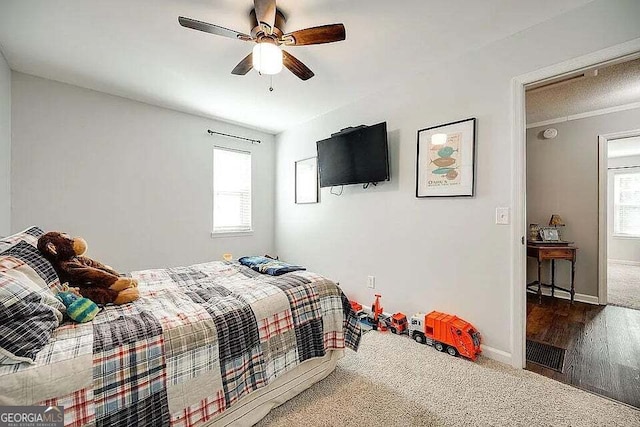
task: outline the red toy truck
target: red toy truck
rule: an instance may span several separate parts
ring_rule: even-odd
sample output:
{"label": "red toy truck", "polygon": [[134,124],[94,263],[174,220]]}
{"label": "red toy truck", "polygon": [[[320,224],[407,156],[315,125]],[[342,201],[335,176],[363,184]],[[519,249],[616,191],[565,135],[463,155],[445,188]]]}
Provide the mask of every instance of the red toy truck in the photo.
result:
{"label": "red toy truck", "polygon": [[352,300],[350,300],[350,304],[353,310],[356,314],[360,313],[363,309],[363,306],[357,302]]}
{"label": "red toy truck", "polygon": [[371,308],[371,315],[364,313],[362,305],[355,301],[351,300],[349,301],[352,308],[356,314],[366,319],[369,324],[371,324],[374,330],[385,330],[389,329],[393,334],[403,334],[407,332],[408,322],[405,314],[399,312],[390,316],[383,313],[383,308],[380,302],[381,294],[375,294],[375,301]]}
{"label": "red toy truck", "polygon": [[480,343],[481,339],[480,335],[476,328],[471,324],[456,316],[435,311],[426,315],[422,314],[417,314],[411,318],[409,329],[409,336],[420,343],[431,345],[439,351],[446,351],[453,356],[461,355],[475,361],[477,355],[481,353]]}
{"label": "red toy truck", "polygon": [[380,320],[392,333],[397,334],[402,334],[406,333],[408,324],[406,316],[402,313],[398,312],[390,316],[386,316],[382,315]]}

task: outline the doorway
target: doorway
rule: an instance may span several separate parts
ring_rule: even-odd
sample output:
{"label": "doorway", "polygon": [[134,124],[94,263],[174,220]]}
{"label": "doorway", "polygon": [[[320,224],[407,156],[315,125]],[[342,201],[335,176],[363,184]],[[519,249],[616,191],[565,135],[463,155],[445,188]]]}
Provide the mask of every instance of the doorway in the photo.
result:
{"label": "doorway", "polygon": [[601,187],[600,194],[600,209],[603,213],[600,223],[602,235],[606,230],[606,241],[604,237],[599,262],[602,271],[599,290],[600,304],[613,305],[640,311],[640,129],[603,135],[599,137]]}
{"label": "doorway", "polygon": [[[607,304],[607,296],[614,298],[614,286],[607,290],[607,250],[613,251],[615,247],[608,247],[607,216],[616,221],[610,225],[627,239],[635,237],[634,197],[637,190],[638,232],[640,237],[640,163],[621,172],[610,171],[608,166],[617,164],[609,158],[609,145],[634,136],[628,133],[640,120],[640,102],[605,106],[611,90],[594,90],[599,86],[606,88],[612,81],[620,82],[630,69],[637,73],[637,81],[630,82],[635,87],[640,86],[640,60],[633,56],[613,61],[601,61],[555,77],[548,77],[519,87],[527,90],[522,101],[526,103],[526,143],[522,153],[523,168],[522,185],[525,196],[521,197],[523,212],[520,231],[524,237],[517,251],[522,257],[516,264],[516,276],[520,274],[519,286],[530,285],[520,301],[524,309],[523,359],[525,368],[565,383],[639,407],[640,355],[640,311]],[[602,194],[617,197],[617,203],[610,204],[600,199]],[[590,94],[597,97],[584,102]],[[580,110],[588,103],[590,110]],[[640,256],[636,267],[640,270]]]}

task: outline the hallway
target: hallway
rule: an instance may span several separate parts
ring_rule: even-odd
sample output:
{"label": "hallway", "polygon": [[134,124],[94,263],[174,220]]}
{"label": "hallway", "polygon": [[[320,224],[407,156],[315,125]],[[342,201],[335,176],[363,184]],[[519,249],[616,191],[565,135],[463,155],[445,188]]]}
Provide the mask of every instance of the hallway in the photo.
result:
{"label": "hallway", "polygon": [[558,372],[527,362],[526,369],[557,380],[640,408],[640,311],[616,306],[601,306],[576,302],[572,305],[567,300],[545,296],[539,305],[537,295],[527,294],[527,339],[541,342],[566,349],[563,371]]}

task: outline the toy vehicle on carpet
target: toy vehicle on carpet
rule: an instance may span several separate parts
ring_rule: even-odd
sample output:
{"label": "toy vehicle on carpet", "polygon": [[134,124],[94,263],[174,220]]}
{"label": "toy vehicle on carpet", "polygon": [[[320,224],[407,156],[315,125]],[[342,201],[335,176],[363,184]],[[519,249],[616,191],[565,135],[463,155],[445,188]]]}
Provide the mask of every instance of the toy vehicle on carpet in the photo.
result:
{"label": "toy vehicle on carpet", "polygon": [[[380,302],[381,294],[375,294],[375,301],[371,308],[371,314],[366,316],[365,319],[370,326],[375,330],[385,331],[388,330],[395,334],[401,334],[406,333],[408,324],[406,316],[402,313],[398,312],[390,316],[384,313]],[[359,311],[356,312],[362,311],[362,306],[352,300],[351,304],[354,309],[359,307]]]}
{"label": "toy vehicle on carpet", "polygon": [[371,324],[374,330],[380,329],[386,330],[383,324],[381,329],[379,324],[380,317],[383,313],[383,308],[380,303],[381,294],[375,294],[375,299],[374,303],[371,308],[371,315],[367,317],[367,321]]}
{"label": "toy vehicle on carpet", "polygon": [[350,304],[353,310],[356,314],[360,313],[363,309],[363,306],[355,301],[351,300],[350,299]]}
{"label": "toy vehicle on carpet", "polygon": [[408,329],[408,324],[406,315],[400,312],[399,312],[389,316],[382,314],[380,317],[379,323],[381,323],[394,334],[403,334],[407,333]]}
{"label": "toy vehicle on carpet", "polygon": [[468,322],[454,315],[434,311],[425,315],[420,313],[411,317],[411,321],[409,327],[409,336],[419,343],[431,345],[438,351],[444,351],[453,356],[461,355],[474,361],[481,352],[480,344],[481,340],[480,334],[474,326]]}
{"label": "toy vehicle on carpet", "polygon": [[437,351],[444,351],[453,356],[463,356],[474,361],[481,352],[481,335],[472,324],[454,315],[433,311],[427,314],[419,313],[411,317],[410,325],[405,314],[399,312],[392,315],[385,314],[380,302],[381,294],[375,294],[375,300],[370,314],[364,311],[362,305],[350,299],[350,304],[359,319],[374,330],[384,331],[389,330],[395,334],[408,334],[410,338],[420,343],[433,346]]}

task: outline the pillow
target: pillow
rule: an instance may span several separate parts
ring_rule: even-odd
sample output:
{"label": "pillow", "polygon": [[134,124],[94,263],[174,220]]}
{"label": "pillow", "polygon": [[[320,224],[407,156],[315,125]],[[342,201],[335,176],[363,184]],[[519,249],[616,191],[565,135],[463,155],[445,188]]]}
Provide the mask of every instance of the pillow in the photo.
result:
{"label": "pillow", "polygon": [[2,255],[0,258],[0,272],[15,279],[20,282],[28,289],[38,294],[42,297],[42,302],[60,311],[64,312],[66,308],[62,302],[54,296],[59,290],[55,288],[50,288],[43,278],[31,267],[23,261],[17,258],[10,256]]}
{"label": "pillow", "polygon": [[12,235],[0,239],[0,251],[1,251],[10,247],[21,241],[24,241],[34,247],[37,247],[37,242],[40,236],[44,235],[44,231],[40,228],[35,226],[32,226],[22,231]]}
{"label": "pillow", "polygon": [[60,323],[63,315],[57,310],[42,302],[42,296],[31,289],[29,285],[4,273],[0,273],[0,364],[14,364],[23,362],[34,363],[36,355],[48,342],[54,330]]}
{"label": "pillow", "polygon": [[252,269],[260,273],[275,276],[277,276],[291,272],[306,270],[304,267],[289,264],[279,260],[268,257],[254,256],[247,256],[239,258],[239,263]]}
{"label": "pillow", "polygon": [[1,252],[0,253],[0,258],[4,256],[10,256],[23,262],[32,268],[45,282],[48,287],[52,290],[54,294],[61,290],[60,282],[57,275],[50,262],[40,253],[38,249],[27,242],[23,240],[18,242],[17,244]]}

